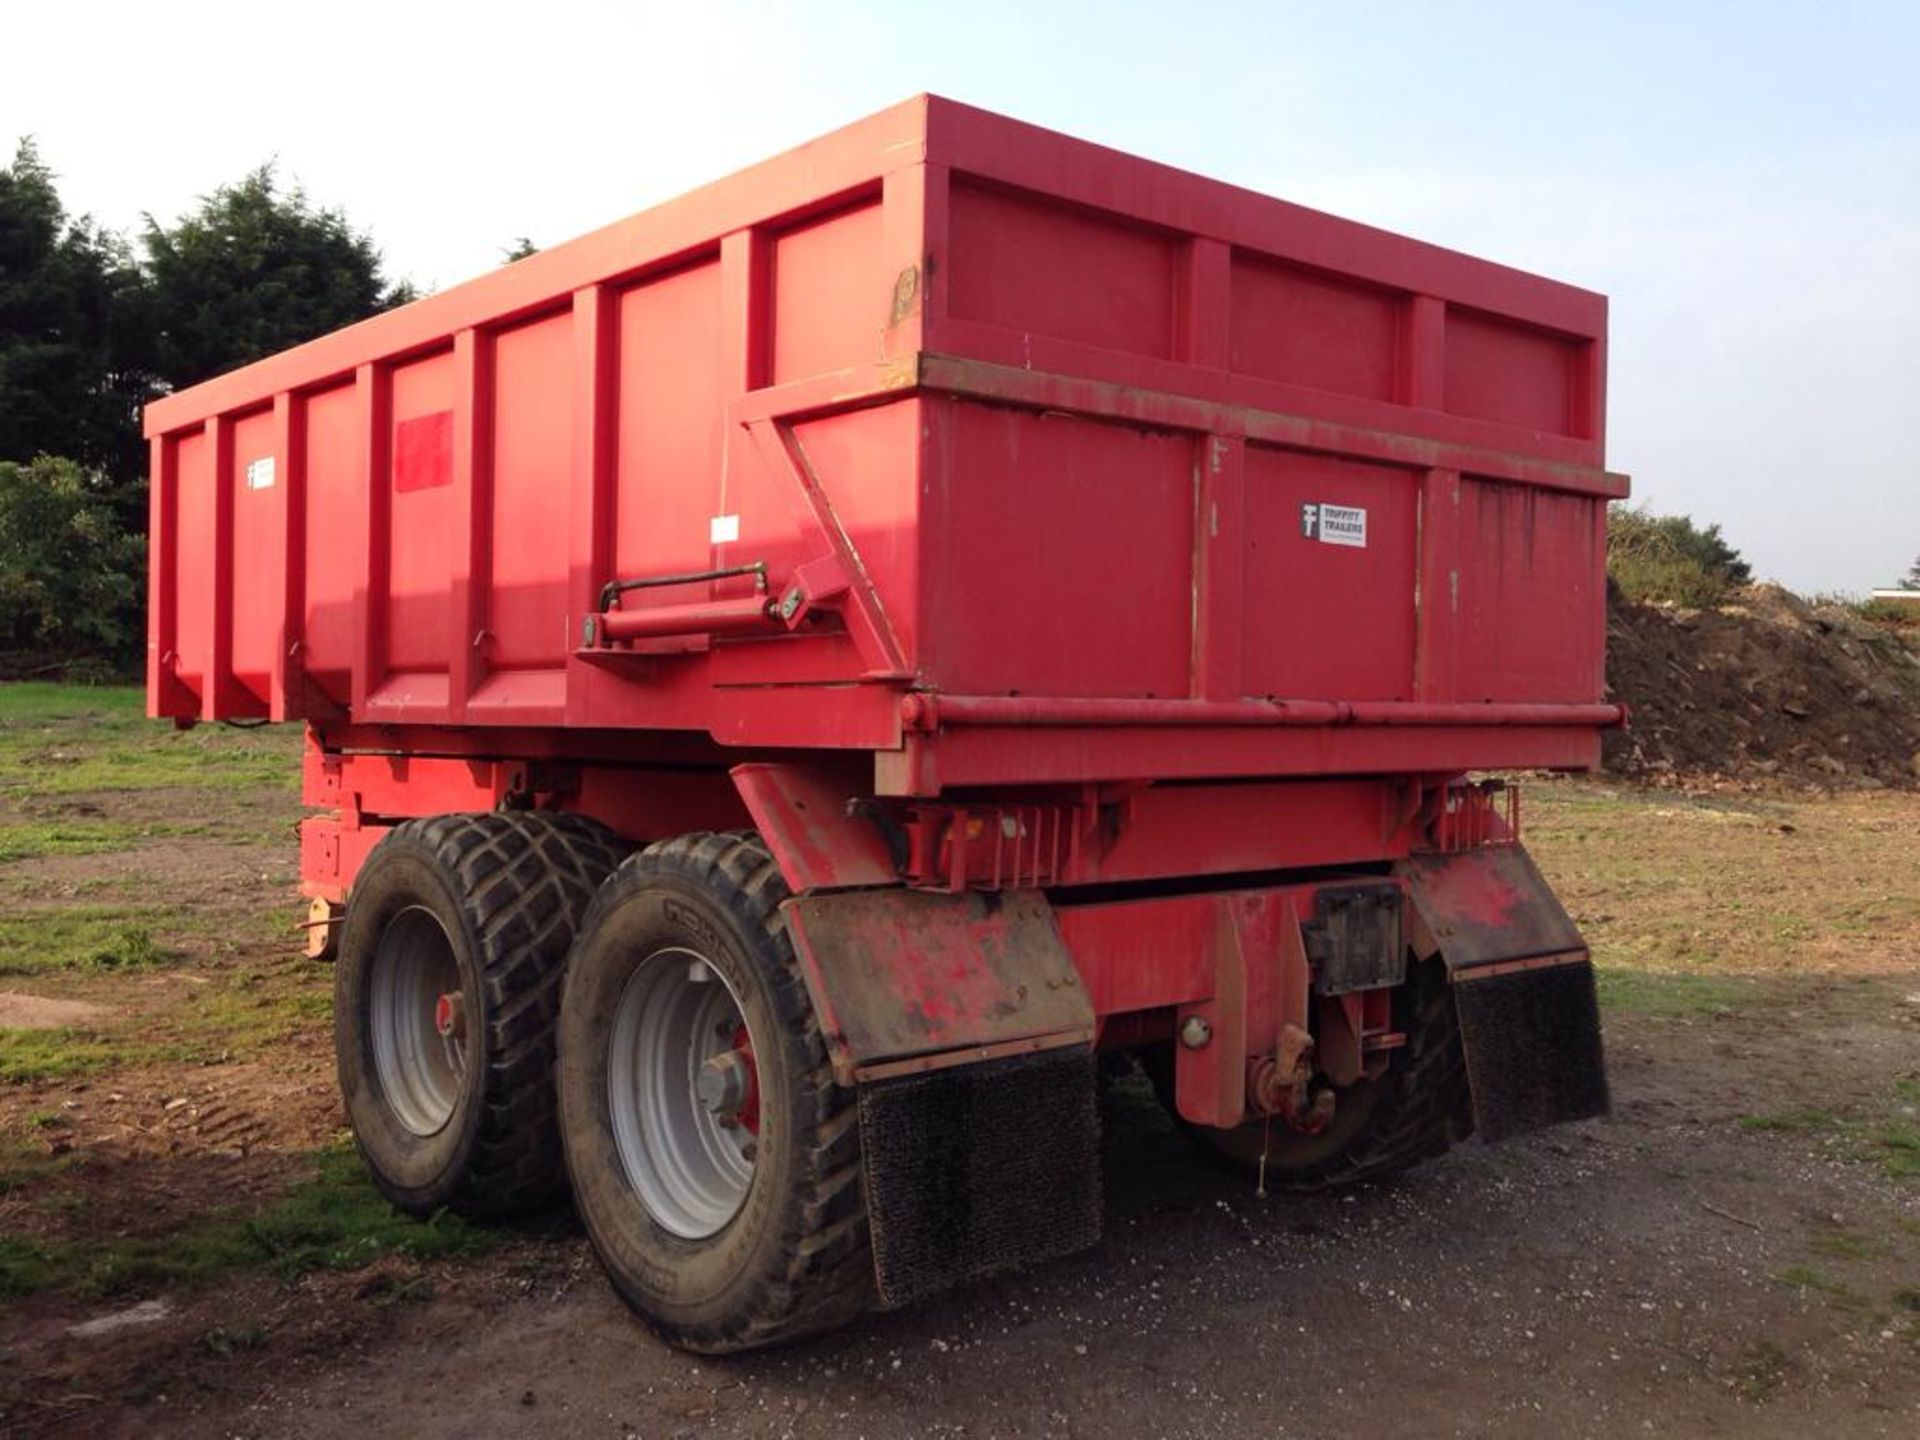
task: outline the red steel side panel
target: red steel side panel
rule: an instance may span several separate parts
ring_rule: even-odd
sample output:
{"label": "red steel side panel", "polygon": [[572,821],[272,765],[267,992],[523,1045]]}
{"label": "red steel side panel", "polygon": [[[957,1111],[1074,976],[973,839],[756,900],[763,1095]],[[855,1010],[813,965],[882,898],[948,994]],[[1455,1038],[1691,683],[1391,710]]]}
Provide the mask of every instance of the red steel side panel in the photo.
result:
{"label": "red steel side panel", "polygon": [[884,292],[875,289],[882,272],[883,212],[877,192],[844,209],[779,231],[770,240],[771,331],[766,380],[776,385],[883,359],[881,337],[886,319]]}
{"label": "red steel side panel", "polygon": [[486,580],[490,600],[478,648],[490,672],[552,672],[556,683],[562,679],[571,641],[561,621],[566,612],[565,571],[555,560],[567,553],[566,506],[553,501],[568,489],[573,313],[570,309],[505,331],[494,341],[494,403],[488,421],[492,442]]}
{"label": "red steel side panel", "polygon": [[949,281],[949,316],[1013,332],[1043,334],[1114,352],[1170,357],[1177,248],[1174,235],[1120,224],[1059,205],[1040,195],[1013,194],[956,179],[951,192],[950,248],[957,263]]}
{"label": "red steel side panel", "polygon": [[[1367,700],[1412,699],[1416,645],[1416,550],[1419,528],[1418,473],[1405,468],[1262,446],[1247,446],[1241,520],[1243,572],[1239,693]],[[1329,502],[1363,508],[1367,513],[1367,545],[1362,548],[1312,542],[1301,534],[1303,507]]]}
{"label": "red steel side panel", "polygon": [[[718,253],[618,292],[617,450],[611,574],[633,576],[686,573],[706,568],[711,560],[708,518],[726,512],[721,502],[724,406],[722,390],[721,269]],[[692,594],[692,590],[656,592],[662,604]]]}
{"label": "red steel side panel", "polygon": [[370,576],[373,593],[368,621],[386,658],[385,674],[368,674],[369,706],[395,719],[409,718],[402,707],[413,705],[416,718],[443,717],[455,645],[467,637],[456,635],[454,576],[468,574],[467,532],[455,533],[455,519],[471,521],[471,475],[455,475],[455,356],[449,349],[396,367],[390,375],[390,410],[385,423],[392,473],[371,475],[375,509],[385,508],[388,539],[384,561]]}
{"label": "red steel side panel", "polygon": [[[155,564],[171,564],[170,584],[175,596],[172,677],[178,682],[173,706],[165,714],[196,716],[211,660],[213,637],[212,575],[213,503],[209,440],[204,430],[198,430],[170,439],[174,522],[172,529],[173,555],[160,555]],[[161,656],[162,675],[167,675],[168,659]]]}
{"label": "red steel side panel", "polygon": [[235,418],[226,473],[219,482],[233,495],[232,543],[234,556],[258,556],[269,563],[235,565],[232,619],[231,661],[236,689],[233,703],[265,713],[276,660],[281,650],[287,485],[275,462],[275,416],[271,409]]}
{"label": "red steel side panel", "polygon": [[359,431],[359,399],[351,380],[307,397],[304,460],[306,471],[304,566],[305,609],[297,632],[303,646],[301,659],[308,684],[342,707],[351,700],[357,624],[356,594],[363,582],[366,523],[365,438]]}
{"label": "red steel side panel", "polygon": [[1515,698],[1568,702],[1588,701],[1604,693],[1605,591],[1605,504],[1592,498],[1469,478],[1462,484],[1459,503],[1459,588],[1452,600],[1459,668],[1452,691],[1467,700]]}
{"label": "red steel side panel", "polygon": [[1190,592],[1195,448],[1190,438],[1054,415],[950,401],[930,411],[929,473],[937,478],[937,510],[923,532],[925,567],[923,671],[953,692],[1064,695],[1178,695],[1187,691],[1192,619],[1182,598]]}

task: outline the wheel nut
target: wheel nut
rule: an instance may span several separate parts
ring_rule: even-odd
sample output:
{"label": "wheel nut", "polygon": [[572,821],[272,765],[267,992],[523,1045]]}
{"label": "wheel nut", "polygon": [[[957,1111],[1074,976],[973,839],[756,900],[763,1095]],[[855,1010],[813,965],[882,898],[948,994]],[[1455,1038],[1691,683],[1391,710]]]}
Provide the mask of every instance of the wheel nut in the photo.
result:
{"label": "wheel nut", "polygon": [[1198,1015],[1189,1015],[1180,1027],[1180,1038],[1183,1045],[1190,1049],[1198,1049],[1203,1047],[1211,1040],[1212,1028],[1208,1021]]}

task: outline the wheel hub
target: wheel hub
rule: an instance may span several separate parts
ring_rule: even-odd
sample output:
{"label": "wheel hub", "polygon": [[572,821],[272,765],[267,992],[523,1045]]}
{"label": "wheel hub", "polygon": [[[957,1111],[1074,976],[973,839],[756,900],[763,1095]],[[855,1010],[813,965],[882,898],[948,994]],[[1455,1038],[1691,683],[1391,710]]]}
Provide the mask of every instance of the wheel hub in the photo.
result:
{"label": "wheel hub", "polygon": [[751,1081],[748,1059],[737,1050],[729,1050],[706,1059],[696,1076],[696,1092],[701,1104],[723,1124],[736,1124]]}
{"label": "wheel hub", "polygon": [[424,1137],[441,1132],[454,1112],[465,1077],[467,1029],[459,966],[446,931],[430,910],[416,906],[402,910],[389,922],[378,943],[369,975],[369,1027],[376,1073],[382,1095],[395,1118],[410,1133]]}
{"label": "wheel hub", "polygon": [[466,1035],[464,998],[459,990],[442,993],[435,1003],[434,1023],[437,1033],[444,1039],[465,1041]]}
{"label": "wheel hub", "polygon": [[706,957],[675,946],[646,956],[626,982],[615,1011],[606,1072],[614,1140],[627,1178],[655,1223],[682,1238],[703,1239],[726,1227],[743,1206],[753,1180],[760,1120],[758,1068],[742,1008],[729,982]]}

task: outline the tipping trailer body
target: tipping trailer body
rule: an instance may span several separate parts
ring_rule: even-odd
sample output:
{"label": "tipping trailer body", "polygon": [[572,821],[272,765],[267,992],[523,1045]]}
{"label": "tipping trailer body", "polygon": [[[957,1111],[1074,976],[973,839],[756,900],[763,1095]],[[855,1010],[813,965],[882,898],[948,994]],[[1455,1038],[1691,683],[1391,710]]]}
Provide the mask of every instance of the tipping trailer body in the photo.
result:
{"label": "tipping trailer body", "polygon": [[[1625,484],[1603,470],[1604,299],[936,99],[916,100],[623,223],[159,401],[148,410],[153,479],[152,713],[182,719],[272,717],[341,724],[706,732],[727,745],[852,749],[875,753],[880,791],[924,795],[955,785],[1591,765],[1603,717],[1603,511]],[[654,637],[594,645],[583,637],[607,582],[703,572],[763,561],[776,590],[809,563],[843,569],[835,624],[741,632],[721,606],[754,593],[742,577],[628,593],[620,612],[678,611]],[[902,727],[905,689],[1034,702],[933,734]],[[1303,536],[1305,506],[1364,510],[1364,531]],[[1355,705],[1268,726],[1255,698]]]}
{"label": "tipping trailer body", "polygon": [[[1380,1081],[1405,1045],[1409,964],[1446,963],[1481,1127],[1492,1134],[1604,1106],[1586,948],[1517,844],[1517,800],[1461,780],[1469,770],[1591,767],[1620,711],[1604,694],[1605,509],[1628,485],[1604,466],[1606,306],[1603,297],[935,98],[922,96],[663,206],[154,403],[149,687],[155,717],[306,722],[302,882],[328,940],[375,845],[406,818],[475,811],[575,811],[637,844],[702,829],[756,828],[792,891],[785,922],[841,1086],[858,1089],[1096,1045],[1158,1047],[1180,1116],[1225,1130],[1262,1115],[1323,1135],[1338,1096]],[[961,1248],[928,1269],[919,1230],[874,1220],[880,1292],[893,1299],[998,1263]],[[913,1216],[920,1199],[875,1132],[868,1138],[869,1203]]]}

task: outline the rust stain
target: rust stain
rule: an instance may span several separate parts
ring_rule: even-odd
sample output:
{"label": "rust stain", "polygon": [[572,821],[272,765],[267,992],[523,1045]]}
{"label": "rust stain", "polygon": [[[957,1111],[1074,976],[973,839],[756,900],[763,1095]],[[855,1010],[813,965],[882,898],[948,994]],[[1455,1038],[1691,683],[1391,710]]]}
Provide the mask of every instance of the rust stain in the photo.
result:
{"label": "rust stain", "polygon": [[910,265],[899,273],[894,284],[891,309],[888,327],[893,328],[914,313],[918,304],[920,288],[920,270],[918,266]]}

